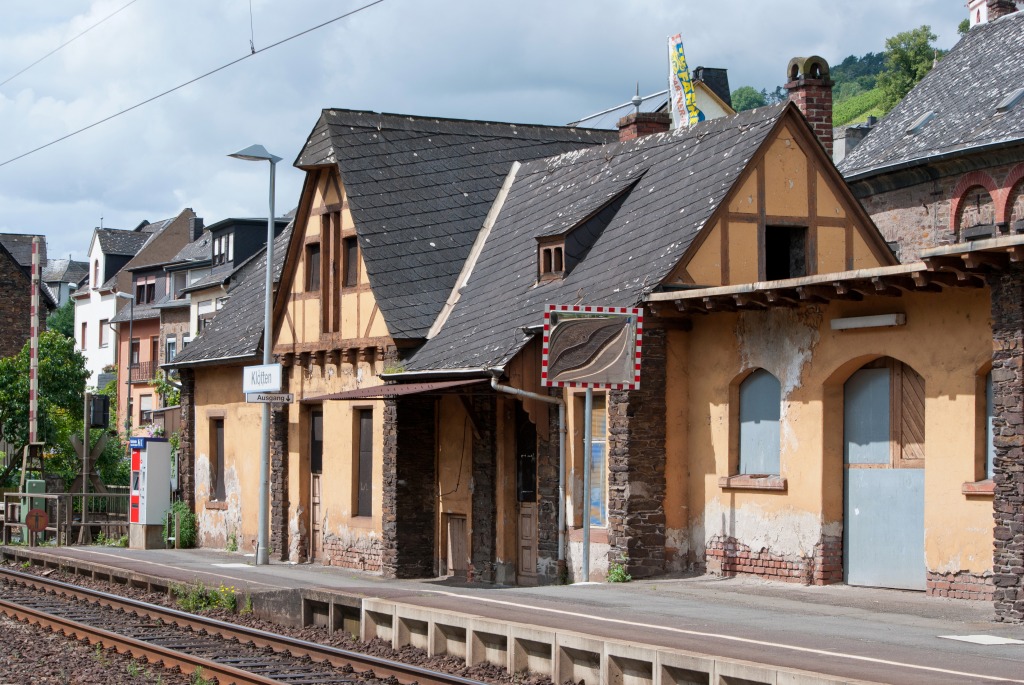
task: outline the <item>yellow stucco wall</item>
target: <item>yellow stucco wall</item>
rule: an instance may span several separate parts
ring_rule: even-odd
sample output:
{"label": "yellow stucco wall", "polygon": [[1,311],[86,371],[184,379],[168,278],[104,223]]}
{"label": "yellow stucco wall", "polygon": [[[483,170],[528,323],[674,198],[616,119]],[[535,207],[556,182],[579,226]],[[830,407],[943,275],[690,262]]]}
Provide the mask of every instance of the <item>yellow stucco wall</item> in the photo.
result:
{"label": "yellow stucco wall", "polygon": [[[717,535],[733,536],[756,550],[764,548],[781,555],[809,556],[822,535],[841,535],[843,513],[842,386],[850,374],[872,359],[888,355],[913,367],[925,379],[925,509],[926,561],[929,571],[985,571],[991,567],[991,498],[967,497],[960,492],[964,482],[977,480],[978,432],[984,432],[984,423],[977,419],[978,377],[991,359],[991,328],[987,290],[963,289],[940,294],[908,293],[899,298],[868,297],[864,302],[837,301],[818,307],[721,314],[695,318],[692,332],[669,335],[668,429],[666,514],[669,538],[680,551],[688,546],[699,556],[708,540]],[[731,446],[736,423],[729,409],[737,382],[744,373],[762,367],[780,379],[782,394],[780,475],[789,481],[785,492],[720,488],[718,478],[731,474]],[[849,331],[831,331],[832,318],[905,312],[906,326]],[[701,373],[686,374],[687,368],[701,369]]]}
{"label": "yellow stucco wall", "polygon": [[[262,430],[262,405],[245,403],[242,391],[242,368],[237,366],[196,368],[195,419],[195,460],[196,510],[199,527],[199,545],[205,547],[224,548],[229,536],[233,534],[241,551],[252,552],[258,535],[258,506],[260,445]],[[211,422],[212,418],[223,418],[225,441],[224,468],[226,501],[211,504]]]}

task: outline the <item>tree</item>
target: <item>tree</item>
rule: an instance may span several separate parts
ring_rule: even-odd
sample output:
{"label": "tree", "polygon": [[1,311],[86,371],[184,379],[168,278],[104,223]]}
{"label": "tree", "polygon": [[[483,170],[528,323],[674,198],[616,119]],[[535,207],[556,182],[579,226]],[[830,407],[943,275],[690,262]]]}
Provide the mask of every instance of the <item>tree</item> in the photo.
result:
{"label": "tree", "polygon": [[[38,438],[48,446],[61,446],[67,444],[72,430],[82,426],[84,389],[89,375],[84,357],[74,349],[74,340],[56,331],[44,331],[39,338]],[[29,343],[16,355],[0,359],[0,437],[11,445],[15,454],[21,454],[28,442],[29,386]],[[6,481],[18,460],[14,460],[11,466],[0,475],[0,482]]]}
{"label": "tree", "polygon": [[881,106],[886,111],[892,109],[930,70],[937,55],[937,51],[932,44],[938,37],[931,32],[930,26],[924,25],[916,29],[900,33],[895,36],[886,39],[885,63],[887,68],[879,76],[877,82],[883,94]]}
{"label": "tree", "polygon": [[965,18],[959,24],[957,28],[957,32],[961,37],[966,36],[970,29],[970,20]]}
{"label": "tree", "polygon": [[758,91],[751,86],[742,86],[732,92],[731,97],[733,109],[738,112],[766,106],[767,102],[763,91]]}
{"label": "tree", "polygon": [[64,304],[52,312],[46,319],[46,329],[53,331],[57,331],[70,338],[74,338],[75,309],[73,300],[68,299]]}

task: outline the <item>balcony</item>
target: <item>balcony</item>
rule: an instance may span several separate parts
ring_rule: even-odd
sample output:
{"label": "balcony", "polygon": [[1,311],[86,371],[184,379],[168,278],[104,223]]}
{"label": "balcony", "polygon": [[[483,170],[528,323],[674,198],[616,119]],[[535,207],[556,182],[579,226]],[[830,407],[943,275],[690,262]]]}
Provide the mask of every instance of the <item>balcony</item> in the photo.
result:
{"label": "balcony", "polygon": [[159,367],[157,363],[152,361],[138,362],[130,366],[130,383],[146,383],[150,382],[156,378],[156,373]]}

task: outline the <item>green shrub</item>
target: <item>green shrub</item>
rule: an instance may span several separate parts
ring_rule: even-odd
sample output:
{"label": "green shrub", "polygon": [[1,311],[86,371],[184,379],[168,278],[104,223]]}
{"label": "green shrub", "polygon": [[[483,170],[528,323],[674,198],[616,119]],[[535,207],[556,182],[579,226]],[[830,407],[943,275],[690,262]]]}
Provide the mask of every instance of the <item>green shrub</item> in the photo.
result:
{"label": "green shrub", "polygon": [[193,614],[204,610],[221,608],[231,612],[236,612],[238,608],[237,592],[234,586],[226,586],[222,584],[217,588],[208,588],[199,581],[196,580],[189,584],[172,584],[172,591],[180,608]]}
{"label": "green shrub", "polygon": [[607,575],[607,582],[614,583],[624,583],[632,580],[632,576],[626,571],[625,564],[628,559],[624,556],[620,563],[610,563]]}
{"label": "green shrub", "polygon": [[195,515],[181,499],[172,503],[169,516],[164,519],[163,538],[167,543],[174,533],[174,520],[176,514],[180,517],[178,546],[182,548],[191,548],[195,546],[197,538],[197,520]]}

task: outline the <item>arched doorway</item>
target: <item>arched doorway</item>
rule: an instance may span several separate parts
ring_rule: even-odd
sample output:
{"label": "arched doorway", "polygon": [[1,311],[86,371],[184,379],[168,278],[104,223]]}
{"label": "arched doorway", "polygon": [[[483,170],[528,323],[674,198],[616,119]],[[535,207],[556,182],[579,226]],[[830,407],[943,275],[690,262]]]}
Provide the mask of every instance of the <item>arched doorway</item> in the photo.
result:
{"label": "arched doorway", "polygon": [[844,385],[844,566],[846,583],[856,585],[924,590],[927,578],[924,544],[924,432],[925,388],[923,378],[909,366],[892,358],[883,358],[865,365],[851,375]]}

